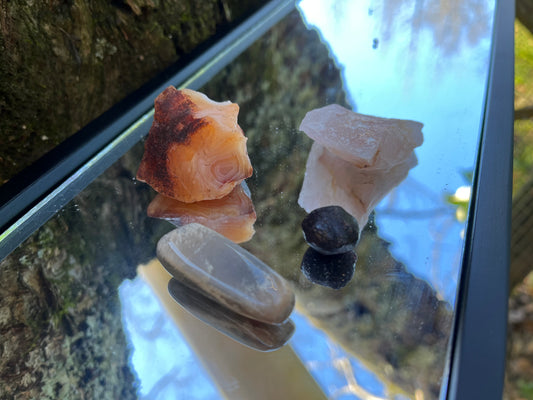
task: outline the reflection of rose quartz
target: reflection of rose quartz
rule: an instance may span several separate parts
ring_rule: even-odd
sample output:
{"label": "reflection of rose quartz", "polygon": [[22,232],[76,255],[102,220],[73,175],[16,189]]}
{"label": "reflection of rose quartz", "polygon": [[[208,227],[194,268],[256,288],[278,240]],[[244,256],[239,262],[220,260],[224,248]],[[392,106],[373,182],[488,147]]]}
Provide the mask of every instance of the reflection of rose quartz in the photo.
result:
{"label": "reflection of rose quartz", "polygon": [[413,149],[423,143],[422,124],[414,121],[382,118],[359,114],[337,105],[331,105],[308,112],[299,128],[314,140],[307,162],[305,176],[298,203],[308,212],[320,207],[331,205],[340,205],[357,219],[361,228],[365,225],[371,212],[381,199],[407,176],[409,170],[418,163]]}
{"label": "reflection of rose quartz", "polygon": [[161,194],[185,202],[191,202],[221,198],[231,192],[235,186],[251,175],[253,171],[246,149],[246,138],[237,123],[238,105],[228,101],[221,103],[213,101],[201,93],[186,89],[178,90],[170,86],[156,98],[154,121],[145,144],[145,151],[137,175],[137,179],[147,183]]}
{"label": "reflection of rose quartz", "polygon": [[220,199],[208,200],[191,203],[186,203],[158,194],[148,207],[147,214],[151,217],[165,219],[178,227],[184,225],[192,223],[199,223],[217,232],[236,243],[241,243],[249,240],[255,232],[253,226],[256,219],[256,214],[250,197],[246,194],[241,185],[237,185],[230,194]]}

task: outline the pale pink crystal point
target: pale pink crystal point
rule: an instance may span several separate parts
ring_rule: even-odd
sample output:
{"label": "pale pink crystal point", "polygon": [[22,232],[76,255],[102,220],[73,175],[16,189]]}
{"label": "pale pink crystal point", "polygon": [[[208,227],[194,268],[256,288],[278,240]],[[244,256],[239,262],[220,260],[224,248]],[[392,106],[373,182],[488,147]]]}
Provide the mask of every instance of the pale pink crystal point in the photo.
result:
{"label": "pale pink crystal point", "polygon": [[365,225],[372,210],[387,193],[400,183],[417,163],[413,149],[423,143],[422,130],[423,124],[414,121],[382,118],[359,114],[337,105],[331,105],[308,112],[299,128],[315,141],[307,161],[305,176],[298,203],[308,212],[320,207],[331,205],[339,205],[356,218],[361,228]]}

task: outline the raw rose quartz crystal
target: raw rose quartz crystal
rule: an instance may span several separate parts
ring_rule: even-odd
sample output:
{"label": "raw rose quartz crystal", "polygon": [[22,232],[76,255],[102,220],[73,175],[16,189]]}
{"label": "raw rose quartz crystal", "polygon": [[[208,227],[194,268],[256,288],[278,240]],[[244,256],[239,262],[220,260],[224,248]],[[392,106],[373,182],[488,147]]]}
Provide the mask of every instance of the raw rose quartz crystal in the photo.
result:
{"label": "raw rose quartz crystal", "polygon": [[422,124],[416,121],[382,118],[360,114],[334,104],[307,113],[300,126],[301,130],[314,140],[307,162],[305,176],[298,202],[308,213],[317,208],[332,205],[340,205],[358,220],[360,228],[364,227],[372,210],[386,195],[406,177],[410,169],[418,164],[413,149],[423,143]]}

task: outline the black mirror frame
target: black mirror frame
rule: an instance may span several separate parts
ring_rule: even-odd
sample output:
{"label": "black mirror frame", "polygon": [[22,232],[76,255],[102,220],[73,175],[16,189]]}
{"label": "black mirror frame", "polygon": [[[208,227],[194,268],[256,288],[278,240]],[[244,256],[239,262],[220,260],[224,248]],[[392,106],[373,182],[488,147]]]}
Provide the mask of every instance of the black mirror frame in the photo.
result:
{"label": "black mirror frame", "polygon": [[470,212],[456,307],[453,335],[450,342],[450,372],[446,398],[452,400],[489,399],[502,399],[506,360],[507,321],[509,286],[511,208],[513,148],[514,102],[514,24],[515,14],[514,1],[497,0],[494,16],[492,51],[481,137],[481,148],[478,157],[474,180],[472,208]]}

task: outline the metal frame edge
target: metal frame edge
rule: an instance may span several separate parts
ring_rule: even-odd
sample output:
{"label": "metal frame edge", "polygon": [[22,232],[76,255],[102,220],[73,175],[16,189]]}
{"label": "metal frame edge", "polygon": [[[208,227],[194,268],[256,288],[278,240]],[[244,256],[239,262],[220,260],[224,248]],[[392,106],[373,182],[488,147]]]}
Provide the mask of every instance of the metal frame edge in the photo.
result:
{"label": "metal frame edge", "polygon": [[473,199],[469,229],[469,239],[465,250],[454,332],[452,339],[449,381],[447,399],[460,400],[482,399],[486,400],[502,398],[505,370],[509,281],[513,138],[514,108],[514,1],[497,0],[494,16],[494,31],[485,114],[483,120],[481,148],[474,182]]}

